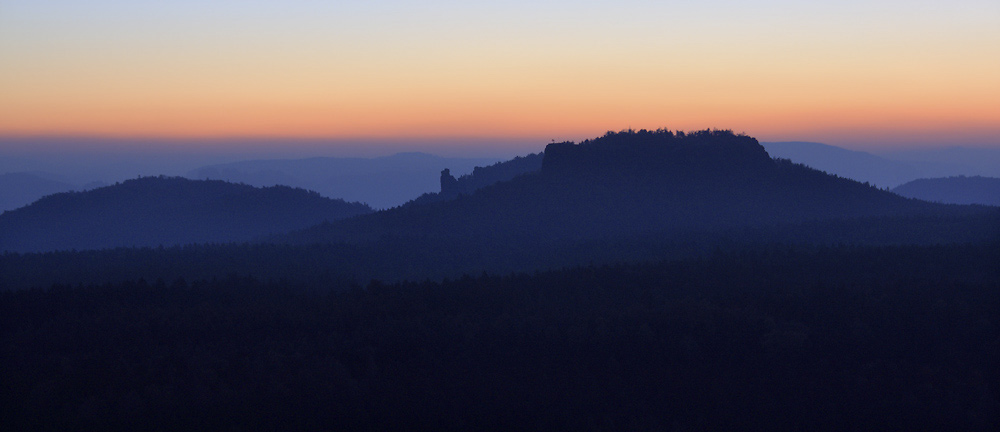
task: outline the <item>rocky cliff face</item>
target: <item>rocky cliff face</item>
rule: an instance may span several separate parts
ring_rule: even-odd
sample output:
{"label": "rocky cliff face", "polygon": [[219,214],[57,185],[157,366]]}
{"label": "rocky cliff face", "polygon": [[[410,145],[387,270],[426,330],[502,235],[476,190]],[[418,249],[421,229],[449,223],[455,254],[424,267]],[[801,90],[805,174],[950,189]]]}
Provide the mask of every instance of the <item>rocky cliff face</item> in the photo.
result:
{"label": "rocky cliff face", "polygon": [[461,192],[458,180],[451,174],[449,169],[447,168],[441,171],[440,184],[441,190],[440,194],[449,197],[456,196]]}
{"label": "rocky cliff face", "polygon": [[500,162],[484,167],[475,167],[472,173],[456,178],[451,174],[450,169],[445,169],[441,172],[440,181],[440,192],[435,194],[425,194],[412,201],[411,204],[423,204],[451,200],[463,195],[469,195],[485,187],[510,180],[521,175],[537,172],[541,169],[543,154],[535,153]]}

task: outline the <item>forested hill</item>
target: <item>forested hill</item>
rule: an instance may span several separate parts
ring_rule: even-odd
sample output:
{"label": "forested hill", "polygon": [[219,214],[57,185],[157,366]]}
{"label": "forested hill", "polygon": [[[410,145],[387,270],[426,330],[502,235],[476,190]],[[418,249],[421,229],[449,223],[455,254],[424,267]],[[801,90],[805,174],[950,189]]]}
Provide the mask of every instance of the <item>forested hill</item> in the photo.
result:
{"label": "forested hill", "polygon": [[611,238],[645,232],[676,233],[866,217],[907,217],[977,212],[983,209],[949,207],[908,199],[869,185],[831,175],[784,160],[773,160],[755,138],[724,131],[679,132],[642,130],[613,133],[579,143],[553,143],[546,147],[541,170],[484,188],[452,201],[399,208],[365,217],[316,227],[288,237],[292,242],[335,241],[364,241],[392,237],[465,238],[509,244],[518,238],[533,242],[548,240]]}
{"label": "forested hill", "polygon": [[89,191],[60,193],[45,197],[28,206],[0,214],[0,250],[25,252],[73,249],[94,249],[124,246],[150,246],[216,242],[248,241],[258,237],[300,229],[320,223],[373,212],[367,205],[325,198],[314,192],[282,186],[263,188],[217,181],[197,181],[180,178],[144,177]]}
{"label": "forested hill", "polygon": [[892,191],[903,196],[935,202],[961,204],[978,204],[1000,206],[1000,178],[996,178],[976,176],[958,176],[943,178],[918,179],[896,187]]}

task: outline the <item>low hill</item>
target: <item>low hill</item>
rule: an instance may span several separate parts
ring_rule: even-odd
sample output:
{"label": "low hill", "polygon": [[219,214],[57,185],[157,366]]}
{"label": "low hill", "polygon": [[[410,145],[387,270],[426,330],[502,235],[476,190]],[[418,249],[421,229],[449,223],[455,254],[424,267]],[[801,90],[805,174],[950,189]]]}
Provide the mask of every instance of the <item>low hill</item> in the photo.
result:
{"label": "low hill", "polygon": [[144,177],[89,191],[59,193],[45,197],[28,206],[0,214],[0,250],[24,252],[69,249],[95,249],[116,247],[172,245],[194,243],[247,241],[262,236],[303,228],[323,222],[369,213],[373,210],[363,204],[325,198],[314,192],[282,186],[263,188],[217,181],[195,181],[182,178]]}
{"label": "low hill", "polygon": [[363,242],[387,237],[458,238],[509,245],[513,241],[580,240],[609,238],[646,233],[677,233],[867,217],[889,217],[926,215],[963,210],[907,199],[875,187],[841,178],[783,160],[774,160],[754,138],[725,131],[678,132],[641,130],[613,133],[580,143],[556,143],[546,146],[541,170],[487,187],[456,200],[394,209],[364,217],[316,227],[289,237],[293,242],[332,241]]}
{"label": "low hill", "polygon": [[1000,178],[996,178],[976,176],[969,177],[963,176],[926,179],[920,179],[912,181],[892,189],[893,192],[902,196],[935,202],[958,204],[978,204],[996,206],[1000,206]]}
{"label": "low hill", "polygon": [[408,201],[437,189],[439,172],[448,167],[457,174],[469,173],[476,167],[496,163],[497,159],[481,158],[448,158],[422,153],[410,152],[375,158],[343,158],[323,157],[283,160],[255,160],[207,166],[191,171],[187,177],[194,179],[214,179],[248,184],[261,187],[277,185],[284,185],[316,191],[324,196],[342,198],[349,201],[364,202],[376,208],[387,208],[401,205]]}

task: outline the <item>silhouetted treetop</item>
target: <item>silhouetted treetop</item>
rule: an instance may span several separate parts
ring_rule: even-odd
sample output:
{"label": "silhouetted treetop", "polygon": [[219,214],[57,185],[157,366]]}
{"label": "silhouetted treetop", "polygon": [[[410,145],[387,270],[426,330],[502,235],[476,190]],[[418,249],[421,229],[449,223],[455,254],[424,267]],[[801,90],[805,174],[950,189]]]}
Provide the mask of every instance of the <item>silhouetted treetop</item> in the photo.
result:
{"label": "silhouetted treetop", "polygon": [[743,134],[736,134],[730,130],[705,130],[686,133],[660,129],[652,131],[643,129],[617,132],[607,132],[604,136],[586,140],[578,144],[567,142],[549,144],[546,148],[542,172],[569,170],[619,170],[668,169],[688,173],[707,170],[712,171],[739,172],[759,169],[770,162],[770,157],[756,139]]}

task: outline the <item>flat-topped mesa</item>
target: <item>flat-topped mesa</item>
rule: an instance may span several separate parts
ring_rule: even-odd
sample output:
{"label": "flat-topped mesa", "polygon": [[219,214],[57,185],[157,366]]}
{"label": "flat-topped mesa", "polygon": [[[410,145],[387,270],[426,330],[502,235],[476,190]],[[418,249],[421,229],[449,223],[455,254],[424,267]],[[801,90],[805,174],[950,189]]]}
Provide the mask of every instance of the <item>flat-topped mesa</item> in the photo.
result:
{"label": "flat-topped mesa", "polygon": [[686,133],[662,129],[654,131],[641,130],[635,131],[609,132],[601,137],[576,144],[567,142],[549,144],[545,149],[542,173],[600,172],[617,171],[645,172],[649,170],[673,172],[677,174],[705,172],[722,172],[730,175],[759,171],[772,164],[771,158],[755,138],[725,130],[708,130]]}

